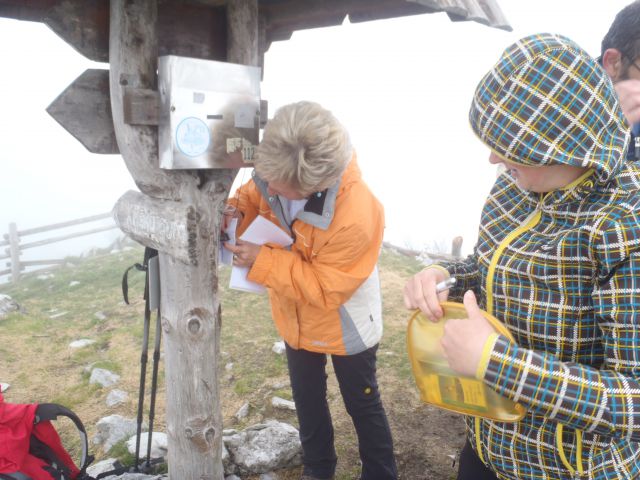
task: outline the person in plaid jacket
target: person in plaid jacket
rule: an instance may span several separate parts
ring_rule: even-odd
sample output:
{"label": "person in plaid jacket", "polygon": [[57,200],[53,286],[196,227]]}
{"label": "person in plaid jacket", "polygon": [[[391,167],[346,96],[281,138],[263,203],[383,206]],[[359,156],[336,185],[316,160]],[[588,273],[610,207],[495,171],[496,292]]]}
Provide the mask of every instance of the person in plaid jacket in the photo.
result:
{"label": "person in plaid jacket", "polygon": [[[464,260],[431,266],[409,280],[403,292],[406,308],[419,308],[433,321],[442,316],[441,300],[463,300],[469,318],[448,320],[441,344],[451,367],[460,374],[481,379],[488,387],[523,406],[528,412],[519,422],[507,423],[466,416],[467,442],[461,454],[458,479],[637,479],[640,471],[640,168],[624,159],[629,143],[628,129],[610,78],[592,57],[571,40],[560,35],[540,34],[523,38],[506,49],[494,67],[479,82],[468,114],[473,131],[490,149],[489,163],[505,165],[505,171],[498,177],[486,201],[473,254]],[[481,315],[482,308],[506,324],[516,341],[497,334]],[[450,292],[436,293],[435,284],[451,276],[458,280]]]}

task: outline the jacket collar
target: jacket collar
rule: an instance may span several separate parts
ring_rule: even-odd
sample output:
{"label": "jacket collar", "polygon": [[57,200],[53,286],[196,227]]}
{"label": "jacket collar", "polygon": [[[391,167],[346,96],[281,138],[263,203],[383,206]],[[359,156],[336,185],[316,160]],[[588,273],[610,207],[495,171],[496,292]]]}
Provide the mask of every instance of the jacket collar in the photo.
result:
{"label": "jacket collar", "polygon": [[[327,230],[333,220],[335,213],[336,200],[342,189],[349,183],[351,183],[360,177],[360,171],[357,165],[355,152],[340,180],[333,185],[323,191],[314,193],[310,196],[302,209],[297,213],[295,218],[322,230]],[[276,195],[269,195],[267,191],[267,182],[260,178],[254,170],[252,173],[253,180],[257,186],[263,197],[267,202],[283,228],[291,233],[291,227],[286,220],[285,209],[288,209],[288,201]]]}

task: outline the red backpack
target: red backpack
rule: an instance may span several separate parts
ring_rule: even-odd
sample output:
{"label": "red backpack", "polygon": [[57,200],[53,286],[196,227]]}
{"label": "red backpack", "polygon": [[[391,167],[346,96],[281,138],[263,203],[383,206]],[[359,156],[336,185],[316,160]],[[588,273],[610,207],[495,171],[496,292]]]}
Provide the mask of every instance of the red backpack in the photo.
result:
{"label": "red backpack", "polygon": [[[88,455],[88,445],[86,431],[80,419],[70,410],[58,404],[7,404],[0,393],[0,480],[93,480],[84,472],[94,458]],[[60,437],[52,423],[59,416],[69,417],[78,429],[81,440],[82,449],[81,466],[78,467],[62,444]]]}

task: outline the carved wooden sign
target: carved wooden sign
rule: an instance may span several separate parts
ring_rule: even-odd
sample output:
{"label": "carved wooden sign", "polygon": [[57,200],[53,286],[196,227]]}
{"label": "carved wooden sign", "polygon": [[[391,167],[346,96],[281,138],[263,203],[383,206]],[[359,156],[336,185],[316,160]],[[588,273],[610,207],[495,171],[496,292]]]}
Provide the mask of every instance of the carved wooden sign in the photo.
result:
{"label": "carved wooden sign", "polygon": [[120,198],[113,209],[113,217],[119,227],[136,241],[170,255],[174,258],[188,265],[198,266],[198,248],[196,232],[200,215],[193,206],[187,203],[156,199],[134,191],[128,191]]}

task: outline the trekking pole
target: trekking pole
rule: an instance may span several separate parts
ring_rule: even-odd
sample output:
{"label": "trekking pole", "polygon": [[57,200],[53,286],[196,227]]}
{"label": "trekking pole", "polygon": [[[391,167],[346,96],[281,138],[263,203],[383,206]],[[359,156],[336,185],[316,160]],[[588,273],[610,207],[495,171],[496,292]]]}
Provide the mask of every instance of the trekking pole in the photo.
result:
{"label": "trekking pole", "polygon": [[[135,267],[137,270],[146,272],[144,295],[145,304],[141,364],[137,419],[135,457],[134,472],[139,472],[141,435],[142,431],[142,423],[146,375],[146,370],[148,359],[148,351],[149,335],[151,316],[151,310],[159,308],[159,296],[158,253],[155,249],[146,246],[145,251],[143,264],[136,263],[125,271],[122,281],[122,290],[125,303],[129,305],[128,294],[128,272]],[[150,275],[150,263],[152,266],[153,275]],[[158,320],[160,319],[158,309]]]}
{"label": "trekking pole", "polygon": [[144,293],[145,305],[143,333],[143,341],[141,357],[141,371],[138,403],[135,458],[134,471],[139,472],[141,436],[146,376],[146,370],[148,358],[148,351],[149,335],[151,315],[151,292],[155,291],[155,280],[150,273],[149,263],[155,259],[157,262],[157,250],[147,247],[145,248],[144,265],[146,270],[145,289]]}
{"label": "trekking pole", "polygon": [[155,337],[153,357],[153,365],[151,391],[149,418],[149,433],[147,444],[146,466],[148,470],[151,466],[151,452],[153,429],[155,414],[155,408],[160,351],[162,329],[161,325],[159,275],[158,257],[156,256],[149,261],[149,273],[151,281],[150,300],[151,308],[157,309],[155,332]]}
{"label": "trekking pole", "polygon": [[[134,471],[139,472],[139,457],[141,437],[144,397],[146,374],[146,369],[148,357],[148,345],[150,321],[150,311],[147,291],[149,286],[145,285],[145,310],[144,317],[143,336],[141,360],[141,367],[137,416],[136,444],[135,453]],[[148,284],[148,273],[146,283]]]}

